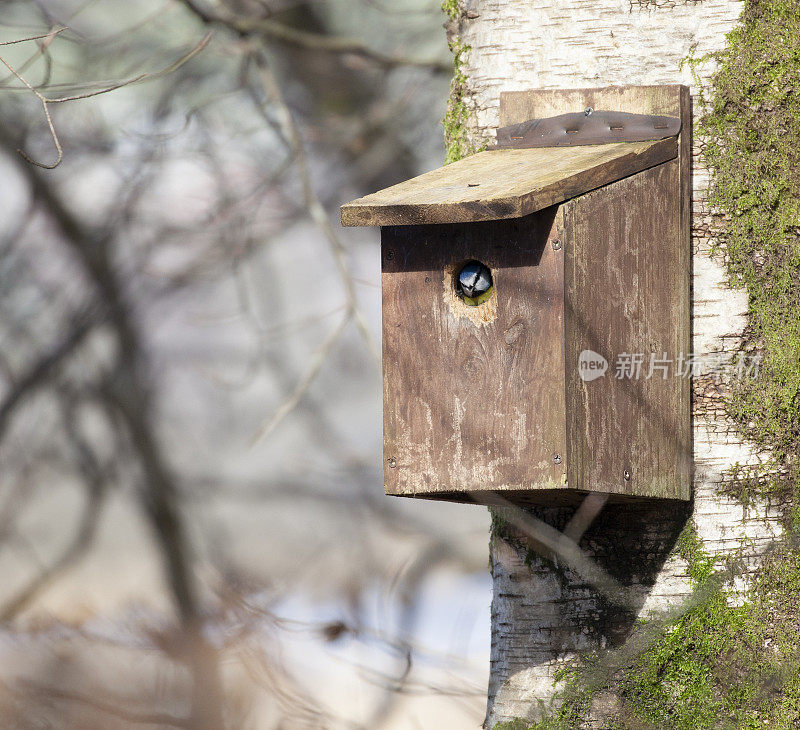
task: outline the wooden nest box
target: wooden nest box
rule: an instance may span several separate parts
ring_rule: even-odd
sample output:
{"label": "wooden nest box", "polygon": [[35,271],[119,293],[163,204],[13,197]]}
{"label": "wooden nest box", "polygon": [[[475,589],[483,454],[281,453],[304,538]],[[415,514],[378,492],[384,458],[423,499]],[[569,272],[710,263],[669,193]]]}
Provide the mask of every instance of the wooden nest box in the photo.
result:
{"label": "wooden nest box", "polygon": [[572,504],[595,492],[615,500],[637,498],[690,499],[691,479],[690,379],[684,371],[690,356],[690,100],[686,86],[659,86],[501,93],[498,146],[342,206],[342,224],[348,226],[381,226],[383,331],[384,475],[386,494],[492,504],[498,496],[519,504]]}

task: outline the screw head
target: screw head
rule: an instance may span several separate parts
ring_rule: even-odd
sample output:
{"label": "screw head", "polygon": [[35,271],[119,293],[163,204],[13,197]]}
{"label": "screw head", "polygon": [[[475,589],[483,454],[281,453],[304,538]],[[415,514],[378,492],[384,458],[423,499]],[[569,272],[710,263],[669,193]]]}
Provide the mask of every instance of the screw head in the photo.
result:
{"label": "screw head", "polygon": [[493,278],[490,269],[480,261],[472,260],[462,266],[456,277],[456,291],[466,303],[472,305],[480,304],[488,298],[493,287]]}
{"label": "screw head", "polygon": [[631,478],[631,472],[627,469],[625,469],[623,473],[623,476],[626,481],[629,481]]}
{"label": "screw head", "polygon": [[562,245],[561,240],[559,239],[553,239],[552,244],[552,246],[553,250],[557,251],[561,249]]}
{"label": "screw head", "polygon": [[391,468],[396,468],[397,464],[396,459],[392,457],[387,460],[388,466]]}
{"label": "screw head", "polygon": [[556,453],[553,456],[553,460],[555,464],[559,464],[562,463],[562,458],[560,454]]}
{"label": "screw head", "polygon": [[594,111],[592,107],[587,107],[584,112],[585,116],[590,116],[593,112]]}

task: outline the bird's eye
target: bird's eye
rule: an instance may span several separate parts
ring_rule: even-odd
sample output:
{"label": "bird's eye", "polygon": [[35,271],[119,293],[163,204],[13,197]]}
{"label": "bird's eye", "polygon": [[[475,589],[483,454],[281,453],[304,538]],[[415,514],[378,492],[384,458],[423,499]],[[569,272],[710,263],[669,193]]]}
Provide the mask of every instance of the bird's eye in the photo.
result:
{"label": "bird's eye", "polygon": [[456,292],[465,303],[471,306],[476,306],[486,301],[491,295],[493,287],[493,279],[491,271],[485,264],[475,260],[471,260],[464,264],[457,273],[455,283]]}

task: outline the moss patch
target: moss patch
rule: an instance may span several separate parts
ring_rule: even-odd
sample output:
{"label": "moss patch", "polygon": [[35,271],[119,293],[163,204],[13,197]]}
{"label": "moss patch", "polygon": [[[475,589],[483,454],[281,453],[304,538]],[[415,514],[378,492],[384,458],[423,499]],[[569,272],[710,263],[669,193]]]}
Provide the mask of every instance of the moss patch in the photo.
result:
{"label": "moss patch", "polygon": [[[796,0],[747,0],[739,26],[729,35],[726,48],[715,56],[719,67],[712,79],[711,94],[696,130],[705,143],[704,158],[712,174],[708,203],[725,217],[715,252],[723,256],[733,286],[746,288],[749,299],[749,327],[742,355],[764,354],[760,377],[738,380],[728,404],[728,410],[750,440],[771,451],[779,469],[794,476],[800,438],[800,3]],[[775,481],[762,481],[767,490]]]}
{"label": "moss patch", "polygon": [[705,587],[704,597],[664,630],[662,636],[614,679],[623,706],[610,726],[672,728],[787,728],[800,726],[800,684],[794,668],[798,659],[797,637],[800,633],[800,555],[792,529],[800,525],[797,496],[797,456],[800,445],[800,3],[795,0],[747,0],[738,27],[728,35],[726,47],[712,58],[718,63],[697,129],[711,176],[708,204],[723,217],[713,254],[723,257],[732,286],[747,288],[750,320],[740,357],[763,356],[759,377],[737,379],[725,406],[744,435],[772,454],[772,463],[757,470],[735,470],[731,480],[745,504],[756,494],[778,495],[787,502],[788,537],[773,552],[739,606],[723,586],[742,566],[720,566],[690,531],[683,535],[677,548],[686,559],[697,590]]}
{"label": "moss patch", "polygon": [[443,0],[441,4],[441,9],[450,20],[453,21],[457,20],[460,13],[460,10],[458,0]]}
{"label": "moss patch", "polygon": [[699,728],[793,728],[800,720],[800,708],[795,667],[798,657],[797,637],[800,602],[800,555],[794,550],[789,554],[775,557],[766,564],[742,605],[731,605],[729,593],[719,584],[701,601],[668,627],[662,639],[628,666],[618,679],[622,707],[615,721],[619,727],[654,727],[693,730]]}
{"label": "moss patch", "polygon": [[797,641],[800,624],[800,553],[796,547],[769,559],[742,603],[732,603],[733,597],[725,587],[725,572],[708,572],[713,559],[698,549],[690,533],[685,540],[694,556],[695,596],[679,617],[660,626],[642,623],[629,642],[640,646],[634,651],[621,650],[585,659],[574,668],[563,671],[567,681],[559,709],[535,723],[518,720],[496,725],[494,730],[564,730],[582,727],[594,702],[607,690],[615,698],[613,710],[606,713],[603,728],[628,730],[649,728],[683,730],[766,728],[795,728],[800,726],[800,684],[795,667],[800,656]]}
{"label": "moss patch", "polygon": [[462,69],[464,62],[464,56],[472,49],[457,38],[448,44],[453,55],[454,73],[450,89],[446,112],[443,121],[446,150],[445,164],[464,158],[475,151],[469,140],[467,132],[467,125],[469,114],[464,98],[466,90],[467,78]]}
{"label": "moss patch", "polygon": [[467,55],[473,49],[460,38],[461,26],[468,18],[463,14],[458,0],[443,0],[441,7],[449,21],[445,24],[448,30],[448,45],[453,55],[453,65],[454,71],[443,124],[446,149],[445,164],[456,161],[485,148],[485,144],[475,144],[471,141],[468,126],[470,111],[466,102],[468,91],[467,77],[464,71]]}
{"label": "moss patch", "polygon": [[687,571],[690,578],[697,586],[712,577],[716,571],[717,560],[706,552],[702,542],[697,534],[694,523],[690,521],[683,530],[674,549],[686,562],[688,567]]}

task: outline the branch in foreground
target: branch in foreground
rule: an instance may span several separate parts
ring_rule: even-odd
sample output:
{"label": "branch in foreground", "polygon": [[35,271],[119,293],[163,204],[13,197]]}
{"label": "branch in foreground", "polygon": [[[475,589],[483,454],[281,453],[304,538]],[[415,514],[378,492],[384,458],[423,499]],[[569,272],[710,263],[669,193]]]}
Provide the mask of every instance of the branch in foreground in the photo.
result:
{"label": "branch in foreground", "polygon": [[604,595],[606,599],[618,606],[630,610],[635,610],[640,602],[640,597],[636,592],[621,584],[584,552],[572,538],[524,510],[495,492],[490,499],[483,500],[473,494],[475,501],[501,509],[503,518],[528,537],[543,555],[550,551],[562,560],[584,580]]}
{"label": "branch in foreground", "polygon": [[25,376],[18,381],[0,404],[0,440],[8,425],[11,416],[22,401],[31,393],[46,382],[52,374],[80,345],[96,323],[94,319],[86,317],[74,326],[72,330],[52,351],[45,355],[30,368]]}
{"label": "branch in foreground", "polygon": [[[119,418],[124,425],[143,476],[140,502],[156,538],[163,559],[172,596],[181,620],[183,659],[192,676],[191,726],[197,730],[217,730],[223,727],[223,694],[217,654],[203,634],[203,619],[196,576],[193,572],[190,540],[184,518],[179,507],[177,486],[150,421],[148,376],[139,332],[123,293],[124,288],[112,260],[109,241],[78,220],[53,189],[52,182],[33,166],[24,164],[19,157],[14,156],[29,184],[33,195],[48,213],[92,282],[109,314],[109,321],[118,344],[116,376],[105,394],[104,404],[112,418]],[[13,150],[9,132],[0,122],[0,145]]]}
{"label": "branch in foreground", "polygon": [[83,514],[77,529],[65,550],[51,565],[45,568],[0,608],[0,624],[10,621],[29,605],[39,594],[61,575],[80,560],[92,545],[99,523],[104,500],[105,478],[100,467],[87,445],[74,433],[70,433],[70,438],[77,453],[78,460],[82,463],[86,481],[86,493]]}

